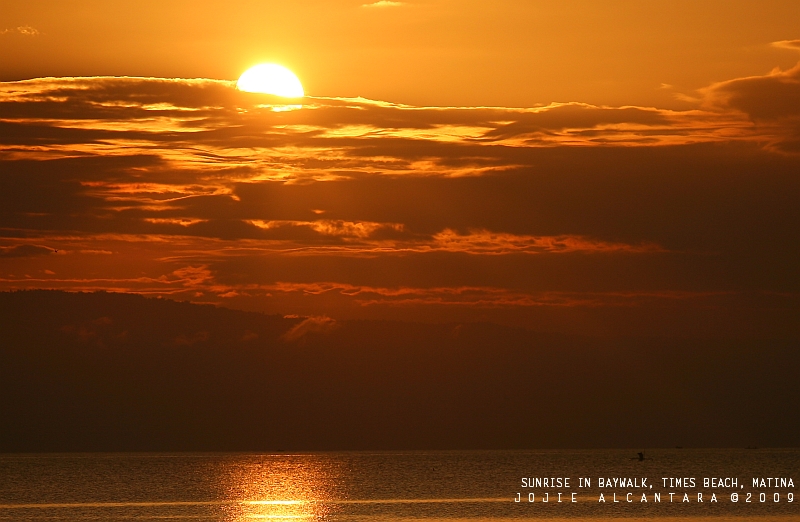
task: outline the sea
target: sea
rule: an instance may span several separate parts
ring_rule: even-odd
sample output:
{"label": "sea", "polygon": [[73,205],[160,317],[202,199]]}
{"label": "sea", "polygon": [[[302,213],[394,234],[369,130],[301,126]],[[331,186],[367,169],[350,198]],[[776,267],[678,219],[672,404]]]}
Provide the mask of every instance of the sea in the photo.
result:
{"label": "sea", "polygon": [[261,520],[401,521],[618,520],[800,521],[800,502],[797,485],[800,480],[800,449],[639,449],[623,450],[465,451],[217,453],[0,454],[0,519],[18,521],[238,521]]}

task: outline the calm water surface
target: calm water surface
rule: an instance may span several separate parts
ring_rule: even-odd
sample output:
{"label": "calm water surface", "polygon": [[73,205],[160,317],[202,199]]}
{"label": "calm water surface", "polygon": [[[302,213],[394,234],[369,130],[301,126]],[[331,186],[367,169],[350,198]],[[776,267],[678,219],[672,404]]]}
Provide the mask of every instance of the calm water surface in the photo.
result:
{"label": "calm water surface", "polygon": [[[673,450],[649,450],[644,461],[636,460],[636,451],[616,450],[444,452],[313,453],[305,454],[92,454],[0,455],[0,520],[33,521],[137,520],[142,521],[187,520],[209,521],[282,520],[410,520],[599,519],[761,520],[800,521],[800,498],[790,502],[800,478],[800,451],[794,449],[722,450]],[[522,477],[570,477],[569,487],[521,488]],[[647,478],[646,486],[599,488],[599,478]],[[792,477],[795,487],[753,487],[753,477]],[[737,488],[703,488],[703,477],[738,479]],[[696,487],[664,486],[662,478],[695,478]],[[579,487],[578,477],[591,478],[591,487]],[[730,501],[733,491],[739,494],[739,502]],[[703,503],[697,502],[697,492],[703,493]],[[691,502],[682,502],[684,493],[688,494]],[[719,502],[709,502],[713,493]],[[606,502],[598,502],[601,492]]]}

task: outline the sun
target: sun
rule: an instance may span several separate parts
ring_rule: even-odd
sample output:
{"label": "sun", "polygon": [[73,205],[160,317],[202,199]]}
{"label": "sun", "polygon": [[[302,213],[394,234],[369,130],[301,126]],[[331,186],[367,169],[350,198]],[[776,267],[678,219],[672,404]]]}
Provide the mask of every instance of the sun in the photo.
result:
{"label": "sun", "polygon": [[297,76],[288,69],[280,65],[274,64],[260,64],[250,68],[241,75],[237,82],[237,88],[242,91],[249,92],[271,94],[283,97],[292,98],[304,97],[304,90]]}

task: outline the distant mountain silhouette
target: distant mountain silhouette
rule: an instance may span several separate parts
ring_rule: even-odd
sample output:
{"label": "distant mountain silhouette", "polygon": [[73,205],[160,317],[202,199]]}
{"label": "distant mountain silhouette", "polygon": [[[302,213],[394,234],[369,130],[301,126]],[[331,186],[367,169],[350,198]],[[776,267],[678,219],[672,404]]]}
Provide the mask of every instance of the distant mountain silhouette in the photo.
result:
{"label": "distant mountain silhouette", "polygon": [[731,342],[690,339],[596,338],[539,333],[491,324],[429,324],[382,321],[334,321],[328,318],[287,318],[125,294],[27,291],[0,294],[0,451],[314,450],[343,449],[594,447],[671,447],[677,439],[691,446],[791,446],[800,444],[800,418],[795,414],[800,397],[800,355],[796,339]]}

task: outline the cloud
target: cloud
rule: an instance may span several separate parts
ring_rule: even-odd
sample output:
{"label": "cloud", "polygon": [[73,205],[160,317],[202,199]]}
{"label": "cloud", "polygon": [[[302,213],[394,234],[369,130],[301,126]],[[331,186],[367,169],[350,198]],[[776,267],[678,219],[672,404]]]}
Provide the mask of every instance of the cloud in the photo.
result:
{"label": "cloud", "polygon": [[[776,69],[767,75],[742,78],[716,83],[701,92],[705,95],[704,103],[708,106],[723,111],[736,110],[745,114],[758,125],[761,140],[774,150],[791,153],[800,153],[800,62],[792,68],[784,71]],[[793,48],[797,41],[784,42]]]}
{"label": "cloud", "polygon": [[800,40],[784,40],[780,41],[772,42],[772,46],[779,48],[791,50],[796,51],[800,51]]}
{"label": "cloud", "polygon": [[23,258],[54,254],[54,250],[50,248],[42,246],[29,244],[23,244],[9,247],[0,247],[0,258]]}
{"label": "cloud", "polygon": [[361,8],[362,7],[370,8],[389,7],[398,7],[404,5],[404,2],[400,2],[389,0],[380,0],[372,3],[362,4]]}
{"label": "cloud", "polygon": [[17,34],[25,36],[37,36],[41,33],[35,28],[28,25],[23,26],[19,26],[15,28],[11,29],[5,29],[0,31],[0,35],[13,34]]}
{"label": "cloud", "polygon": [[282,339],[288,342],[292,342],[300,340],[307,335],[311,333],[328,333],[338,326],[336,321],[326,316],[312,316],[305,319],[291,328],[287,332],[283,334]]}
{"label": "cloud", "polygon": [[[538,307],[590,307],[613,306],[621,307],[632,306],[647,301],[674,301],[678,302],[707,301],[730,294],[726,292],[649,291],[605,292],[569,292],[561,291],[525,292],[495,287],[433,287],[429,288],[409,287],[389,288],[351,285],[344,283],[327,282],[306,284],[285,282],[262,287],[270,292],[301,293],[309,295],[338,294],[353,299],[361,306],[415,306],[419,305],[443,307],[452,306],[489,308]],[[305,326],[306,321],[315,328],[329,324],[330,318],[309,318],[293,328],[305,331],[312,326]]]}
{"label": "cloud", "polygon": [[476,254],[488,254],[497,255],[513,253],[523,253],[534,254],[538,253],[601,252],[624,252],[628,253],[657,252],[664,252],[662,248],[654,244],[633,245],[621,243],[604,242],[581,237],[569,236],[548,236],[550,237],[495,233],[485,230],[472,231],[468,234],[459,234],[452,230],[447,229],[434,236],[436,247],[443,250]]}
{"label": "cloud", "polygon": [[403,224],[391,223],[358,222],[335,220],[294,221],[286,220],[248,220],[247,222],[264,231],[274,231],[279,233],[268,237],[281,237],[287,239],[292,237],[292,231],[299,229],[304,230],[297,237],[308,237],[305,230],[311,231],[322,236],[341,237],[351,239],[366,239],[377,235],[384,230],[402,233],[403,229]]}
{"label": "cloud", "polygon": [[182,218],[144,218],[144,221],[155,224],[160,224],[179,225],[183,227],[188,227],[195,224],[207,222],[207,220],[195,218],[184,217]]}
{"label": "cloud", "polygon": [[705,89],[707,103],[718,109],[735,109],[743,112],[755,120],[766,121],[774,121],[790,119],[794,119],[800,116],[800,63],[787,71],[775,70],[767,75],[742,78],[716,83]]}
{"label": "cloud", "polygon": [[187,287],[194,288],[200,288],[205,286],[213,280],[213,275],[206,265],[197,267],[191,266],[187,266],[171,272],[177,279],[175,280]]}
{"label": "cloud", "polygon": [[[480,147],[482,140],[519,145],[518,138],[524,137],[532,144],[608,144],[611,138],[619,145],[637,145],[645,135],[651,143],[666,139],[673,143],[677,135],[701,139],[696,130],[699,126],[707,138],[713,138],[713,128],[731,124],[712,113],[666,111],[633,107],[598,107],[581,103],[557,104],[532,109],[411,107],[359,99],[308,98],[308,103],[299,110],[275,112],[268,96],[237,92],[231,82],[207,80],[173,80],[138,78],[68,78],[11,82],[0,87],[0,105],[9,118],[5,141],[23,145],[34,139],[58,143],[95,142],[99,140],[143,140],[163,145],[188,141],[204,147],[207,159],[243,161],[235,152],[249,147],[265,153],[269,147],[290,146],[326,152],[320,159],[320,166],[346,166],[346,158],[335,153],[352,148],[361,161],[374,153],[373,147],[379,143],[388,148],[413,142],[428,159],[448,149],[470,152],[468,164],[480,166],[493,156],[489,147]],[[376,159],[375,165],[396,170],[404,167],[411,174],[422,165],[409,166],[387,150],[384,157]],[[107,124],[88,126],[80,122],[97,119]],[[274,157],[278,161],[292,161],[291,156]],[[62,118],[62,124],[53,125],[53,118]],[[452,169],[430,173],[450,174]],[[227,154],[217,151],[224,143]]]}
{"label": "cloud", "polygon": [[598,107],[586,104],[572,103],[568,104],[556,104],[534,111],[527,111],[518,115],[513,122],[500,126],[485,133],[485,137],[495,139],[506,139],[520,136],[541,134],[546,135],[571,129],[595,129],[601,126],[613,126],[617,125],[632,126],[638,125],[645,126],[667,125],[671,122],[667,112],[657,110],[630,107],[618,108]]}
{"label": "cloud", "polygon": [[[702,92],[703,103],[685,112],[633,106],[605,107],[576,102],[530,108],[418,107],[361,99],[306,97],[303,107],[281,112],[279,98],[238,92],[230,81],[145,78],[45,78],[0,84],[0,164],[1,289],[49,288],[135,292],[307,317],[356,316],[392,306],[392,314],[425,308],[425,320],[445,317],[443,310],[464,310],[458,321],[482,320],[483,313],[512,314],[512,310],[654,306],[680,300],[701,311],[711,296],[746,296],[736,303],[775,303],[775,292],[797,293],[796,260],[799,254],[798,159],[798,73],[796,69],[714,84]],[[43,256],[55,248],[70,256]],[[516,317],[523,327],[531,316]]]}

